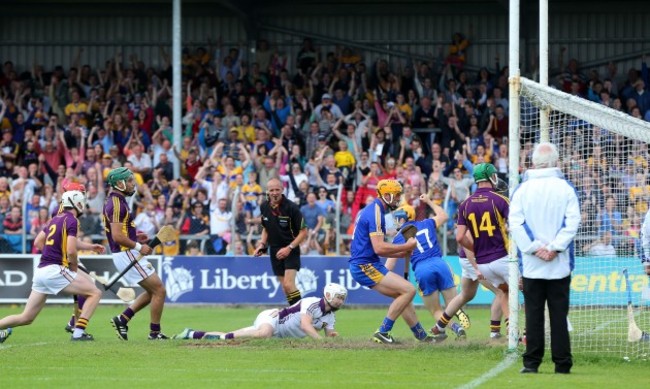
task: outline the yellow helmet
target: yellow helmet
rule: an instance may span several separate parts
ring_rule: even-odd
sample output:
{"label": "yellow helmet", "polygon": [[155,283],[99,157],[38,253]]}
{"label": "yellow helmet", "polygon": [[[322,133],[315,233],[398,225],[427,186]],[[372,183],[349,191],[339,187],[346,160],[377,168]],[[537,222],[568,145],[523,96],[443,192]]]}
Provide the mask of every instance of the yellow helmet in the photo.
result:
{"label": "yellow helmet", "polygon": [[403,204],[403,205],[399,207],[395,212],[394,210],[394,215],[395,219],[404,219],[407,221],[414,221],[415,219],[415,210],[411,205],[407,204]]}
{"label": "yellow helmet", "polygon": [[377,185],[377,190],[378,196],[388,204],[390,208],[395,209],[393,206],[397,207],[394,201],[402,197],[403,191],[402,185],[396,180],[390,179],[385,179],[379,181]]}

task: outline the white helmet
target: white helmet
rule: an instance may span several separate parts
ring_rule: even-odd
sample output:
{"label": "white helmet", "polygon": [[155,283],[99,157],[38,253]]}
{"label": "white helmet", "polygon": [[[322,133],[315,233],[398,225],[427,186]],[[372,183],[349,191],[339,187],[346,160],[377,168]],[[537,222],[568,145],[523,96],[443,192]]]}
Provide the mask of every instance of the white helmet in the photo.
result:
{"label": "white helmet", "polygon": [[72,207],[76,209],[81,214],[86,208],[86,198],[82,192],[75,190],[69,191],[63,193],[61,202],[64,208],[68,208]]}
{"label": "white helmet", "polygon": [[327,302],[331,303],[335,296],[339,296],[342,300],[346,299],[348,292],[346,288],[339,284],[333,283],[328,283],[324,288],[324,297]]}

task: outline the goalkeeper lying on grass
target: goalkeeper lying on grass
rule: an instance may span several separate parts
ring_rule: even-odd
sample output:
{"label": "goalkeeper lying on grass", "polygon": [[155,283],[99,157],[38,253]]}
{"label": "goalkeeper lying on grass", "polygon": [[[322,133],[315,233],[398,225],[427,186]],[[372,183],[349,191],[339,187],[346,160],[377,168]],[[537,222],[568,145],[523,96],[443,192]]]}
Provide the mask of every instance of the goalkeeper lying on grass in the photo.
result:
{"label": "goalkeeper lying on grass", "polygon": [[249,338],[269,338],[273,337],[284,338],[302,338],[308,336],[314,339],[321,339],[319,331],[323,329],[326,336],[333,337],[338,335],[334,328],[335,322],[335,312],[342,307],[347,296],[347,289],[339,284],[331,283],[324,287],[324,297],[307,297],[288,307],[280,310],[276,309],[269,309],[261,312],[256,319],[253,326],[247,327],[230,332],[211,332],[197,331],[187,328],[172,338],[177,339],[198,339],[215,340]]}

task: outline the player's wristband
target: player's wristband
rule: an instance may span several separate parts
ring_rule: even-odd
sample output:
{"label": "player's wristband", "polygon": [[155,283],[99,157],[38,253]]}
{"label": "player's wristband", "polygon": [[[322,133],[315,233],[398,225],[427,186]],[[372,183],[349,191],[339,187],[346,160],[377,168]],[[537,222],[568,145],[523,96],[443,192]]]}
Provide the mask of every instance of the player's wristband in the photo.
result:
{"label": "player's wristband", "polygon": [[140,252],[142,248],[142,244],[138,242],[136,242],[134,249],[135,250],[139,252]]}

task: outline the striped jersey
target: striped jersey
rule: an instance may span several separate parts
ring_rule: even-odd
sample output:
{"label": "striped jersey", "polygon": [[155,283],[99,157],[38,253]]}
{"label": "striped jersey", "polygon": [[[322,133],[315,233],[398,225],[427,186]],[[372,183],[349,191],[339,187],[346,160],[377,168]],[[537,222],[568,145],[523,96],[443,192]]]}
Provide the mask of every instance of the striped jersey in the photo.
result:
{"label": "striped jersey", "polygon": [[111,233],[111,223],[120,223],[122,232],[132,241],[136,241],[136,230],[133,216],[129,210],[129,206],[123,194],[113,191],[109,194],[104,206],[102,215],[104,227],[111,251],[113,253],[130,250],[127,246],[121,246],[116,242],[115,242]]}
{"label": "striped jersey", "polygon": [[473,238],[473,250],[478,264],[485,264],[507,256],[508,250],[507,220],[509,213],[509,199],[488,188],[478,188],[475,193],[460,204],[458,211],[458,225],[465,225]]}
{"label": "striped jersey", "polygon": [[70,210],[64,210],[49,221],[44,229],[46,238],[41,257],[38,267],[41,268],[50,265],[61,265],[69,268],[67,237],[76,237],[79,229],[79,221]]}

